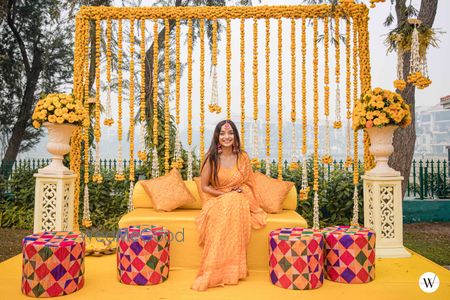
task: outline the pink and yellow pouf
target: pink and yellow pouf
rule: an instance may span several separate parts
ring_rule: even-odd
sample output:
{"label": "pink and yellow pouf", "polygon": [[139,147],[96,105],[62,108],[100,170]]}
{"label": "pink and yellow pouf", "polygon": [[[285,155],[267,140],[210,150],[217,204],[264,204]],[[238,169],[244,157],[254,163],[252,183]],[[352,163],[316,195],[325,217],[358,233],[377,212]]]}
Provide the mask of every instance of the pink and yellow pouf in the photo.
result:
{"label": "pink and yellow pouf", "polygon": [[70,294],[82,288],[84,284],[84,265],[85,243],[83,236],[78,232],[43,232],[30,235],[26,237],[22,240],[22,253],[23,257],[22,270],[22,293],[28,296],[37,297],[55,297]]}
{"label": "pink and yellow pouf", "polygon": [[275,285],[287,289],[299,290],[314,289],[321,287],[323,283],[323,253],[324,241],[322,233],[318,230],[308,229],[298,227],[292,228],[280,228],[273,231],[269,234],[269,260],[270,274],[271,282]]}
{"label": "pink and yellow pouf", "polygon": [[120,234],[118,238],[117,260],[118,278],[121,283],[132,285],[152,285],[161,283],[167,280],[169,273],[169,258],[170,236],[169,232],[165,227],[149,226],[131,226],[120,229]]}
{"label": "pink and yellow pouf", "polygon": [[322,230],[325,240],[325,272],[326,278],[332,281],[351,284],[360,283],[366,283],[372,281],[375,277],[375,243],[376,239],[374,231],[363,227],[355,226],[333,226]]}

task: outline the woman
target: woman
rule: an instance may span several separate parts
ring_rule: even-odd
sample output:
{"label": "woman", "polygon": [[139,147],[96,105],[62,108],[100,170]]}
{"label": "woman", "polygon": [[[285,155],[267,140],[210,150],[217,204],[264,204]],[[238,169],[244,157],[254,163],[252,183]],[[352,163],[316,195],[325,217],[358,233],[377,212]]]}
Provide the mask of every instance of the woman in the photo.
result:
{"label": "woman", "polygon": [[201,187],[203,192],[214,196],[204,203],[201,213],[196,220],[199,231],[199,245],[204,247],[199,271],[197,277],[192,285],[192,290],[203,291],[210,287],[223,286],[227,284],[237,284],[239,280],[248,276],[246,257],[252,227],[256,229],[264,227],[266,223],[266,213],[259,207],[260,196],[255,189],[255,181],[248,155],[240,149],[240,142],[238,130],[232,121],[226,120],[218,123],[215,129],[212,141],[201,168]]}

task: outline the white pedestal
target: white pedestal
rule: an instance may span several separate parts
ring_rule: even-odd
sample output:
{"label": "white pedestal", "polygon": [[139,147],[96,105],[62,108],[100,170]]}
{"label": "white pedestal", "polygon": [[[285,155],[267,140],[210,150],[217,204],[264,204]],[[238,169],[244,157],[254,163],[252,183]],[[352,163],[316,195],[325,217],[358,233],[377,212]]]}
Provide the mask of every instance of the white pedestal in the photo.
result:
{"label": "white pedestal", "polygon": [[403,178],[402,176],[387,177],[383,177],[364,175],[362,177],[364,181],[364,226],[373,229],[376,234],[376,256],[382,258],[398,258],[411,256],[411,254],[407,251],[403,245],[403,221],[401,185]]}
{"label": "white pedestal", "polygon": [[36,177],[35,196],[34,223],[34,233],[42,231],[72,231],[74,222],[73,218],[74,210],[74,197],[75,179],[77,175],[73,174],[69,175],[53,175],[37,173],[33,175]]}

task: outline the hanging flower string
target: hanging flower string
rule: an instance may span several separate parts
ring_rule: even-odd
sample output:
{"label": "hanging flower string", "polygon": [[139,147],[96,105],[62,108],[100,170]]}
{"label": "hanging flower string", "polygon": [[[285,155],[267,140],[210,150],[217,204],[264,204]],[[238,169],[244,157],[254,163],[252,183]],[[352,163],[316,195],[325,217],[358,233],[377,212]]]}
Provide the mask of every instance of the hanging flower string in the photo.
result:
{"label": "hanging flower string", "polygon": [[192,143],[192,46],[193,42],[192,37],[192,19],[188,19],[188,47],[187,51],[188,55],[187,54],[188,70],[188,85],[187,89],[188,99],[188,117],[187,115],[188,123],[188,166],[187,179],[192,181],[193,177],[193,166]]}
{"label": "hanging flower string", "polygon": [[134,89],[134,45],[135,41],[134,30],[134,25],[135,21],[133,17],[130,21],[130,67],[129,90],[129,116],[130,120],[129,131],[130,154],[129,169],[129,175],[130,185],[129,194],[128,211],[132,211],[134,209],[132,200],[134,188],[135,173],[134,154],[134,126],[135,128],[134,119],[134,102],[135,98]]}
{"label": "hanging flower string", "polygon": [[137,154],[138,158],[142,161],[147,161],[147,153],[145,149],[145,128],[146,116],[145,109],[146,111],[145,102],[146,95],[145,92],[145,79],[146,75],[145,64],[145,19],[140,19],[140,30],[141,34],[140,47],[140,72],[141,76],[140,97],[140,121],[139,144],[139,150]]}
{"label": "hanging flower string", "polygon": [[291,19],[291,112],[292,134],[292,150],[291,162],[289,168],[290,172],[296,170],[299,168],[298,161],[297,149],[296,132],[296,38],[295,40],[296,32],[296,24],[295,19]]}
{"label": "hanging flower string", "polygon": [[180,20],[176,20],[176,32],[175,36],[176,40],[176,83],[176,124],[175,148],[174,151],[174,159],[172,163],[172,168],[174,167],[180,169],[183,167],[182,150],[181,146],[179,126],[180,124]]}
{"label": "hanging flower string", "polygon": [[90,41],[89,34],[89,24],[85,27],[84,36],[85,40],[86,40],[84,49],[85,55],[84,82],[84,106],[86,115],[83,124],[83,130],[84,152],[84,186],[83,203],[83,207],[82,226],[88,228],[92,226],[92,221],[90,220],[89,199],[89,190],[88,185],[90,180],[89,175],[89,159],[90,155],[89,148],[89,131],[90,127],[89,100],[89,55],[90,57],[89,48]]}
{"label": "hanging flower string", "polygon": [[219,106],[218,101],[218,86],[217,63],[217,19],[214,19],[212,25],[213,29],[212,34],[212,63],[211,70],[212,78],[211,97],[209,107],[209,112],[218,114],[221,112],[222,108]]}
{"label": "hanging flower string", "polygon": [[240,23],[240,95],[241,123],[240,135],[241,143],[241,149],[245,149],[245,19],[241,18]]}
{"label": "hanging flower string", "polygon": [[122,111],[123,89],[123,77],[122,73],[123,57],[123,41],[122,30],[123,32],[122,24],[122,20],[119,19],[118,22],[118,70],[117,69],[118,77],[118,119],[117,117],[118,123],[118,161],[117,170],[115,176],[116,181],[121,181],[125,180],[124,172],[123,167],[123,160],[122,137],[123,133],[122,122]]}
{"label": "hanging flower string", "polygon": [[306,19],[302,17],[302,24],[301,28],[302,32],[301,44],[302,62],[302,179],[301,188],[299,194],[300,201],[307,200],[310,189],[308,184],[307,171],[307,119],[306,104],[307,98],[306,83],[306,56],[307,52],[306,45]]}
{"label": "hanging flower string", "polygon": [[199,31],[200,37],[200,161],[203,162],[204,156],[204,138],[205,128],[204,97],[204,89],[205,91],[204,82],[204,66],[205,58],[204,35],[204,19],[200,19],[200,27]]}
{"label": "hanging flower string", "polygon": [[313,85],[314,113],[314,154],[313,169],[314,179],[313,188],[314,192],[313,211],[313,228],[318,230],[320,226],[319,221],[319,204],[318,193],[319,185],[318,178],[319,180],[318,161],[318,96],[318,34],[318,22],[317,18],[314,18],[313,21],[314,40],[313,45]]}
{"label": "hanging flower string", "polygon": [[350,20],[348,17],[346,20],[346,44],[345,42],[346,48],[346,154],[345,167],[349,167],[352,163],[351,150],[351,138],[352,134],[351,121],[352,114],[351,109],[351,53],[351,27]]}
{"label": "hanging flower string", "polygon": [[431,80],[428,77],[428,73],[426,61],[426,52],[421,58],[419,48],[420,47],[419,40],[419,33],[417,28],[420,24],[419,20],[410,21],[414,27],[412,35],[411,45],[410,68],[410,73],[408,76],[407,81],[415,86],[419,89],[423,89],[427,87],[431,84]]}
{"label": "hanging flower string", "polygon": [[329,98],[330,94],[329,79],[329,19],[324,17],[324,78],[324,112],[326,120],[325,129],[325,154],[322,158],[322,163],[326,165],[331,164],[333,160],[331,155],[330,144],[330,132],[329,109]]}
{"label": "hanging flower string", "polygon": [[256,169],[261,169],[261,163],[259,159],[259,143],[258,120],[258,19],[254,18],[253,21],[253,113],[252,136],[253,143],[252,152],[252,157],[251,162],[252,166]]}
{"label": "hanging flower string", "polygon": [[282,98],[282,58],[282,20],[281,17],[278,21],[278,179],[281,180],[282,178],[282,169],[283,165],[282,158],[282,144],[283,146],[282,137],[283,132],[282,103],[283,105]]}
{"label": "hanging flower string", "polygon": [[226,19],[226,84],[227,106],[227,114],[226,119],[229,120],[231,119],[231,24],[230,19]]}
{"label": "hanging flower string", "polygon": [[111,34],[112,28],[111,19],[108,19],[107,21],[106,36],[107,34],[106,56],[106,66],[107,88],[107,94],[106,113],[106,117],[104,120],[104,125],[107,126],[111,126],[114,122],[113,117],[112,119],[111,98]]}
{"label": "hanging flower string", "polygon": [[336,129],[340,129],[342,126],[341,116],[340,81],[340,18],[336,13],[335,18],[335,33],[334,37],[335,49],[335,64],[336,62],[335,71],[336,93],[336,99],[335,120],[333,126]]}
{"label": "hanging flower string", "polygon": [[170,144],[170,118],[169,107],[170,85],[170,79],[169,75],[170,67],[170,53],[169,42],[170,36],[170,29],[169,19],[165,19],[164,22],[165,29],[164,46],[164,58],[165,56],[164,65],[164,71],[165,69],[164,78],[165,79],[164,86],[164,138],[164,148],[165,150],[164,165],[166,175],[169,171],[169,167],[170,151],[169,152]]}
{"label": "hanging flower string", "polygon": [[270,176],[270,19],[265,19],[266,39],[265,49],[266,59],[266,104],[266,139],[265,137],[266,145],[266,151],[265,168],[266,168],[265,172],[267,176]]}
{"label": "hanging flower string", "polygon": [[153,35],[153,93],[153,140],[152,163],[152,178],[159,177],[159,161],[157,149],[158,141],[158,62],[159,58],[158,35],[158,20],[156,19],[154,20]]}
{"label": "hanging flower string", "polygon": [[95,124],[94,128],[95,146],[95,159],[94,172],[93,176],[92,181],[98,183],[102,183],[103,178],[100,172],[100,139],[101,135],[100,120],[100,105],[101,107],[100,98],[100,54],[101,28],[101,24],[100,19],[96,19],[96,35],[95,48],[96,52],[95,67],[95,82],[96,86],[95,109]]}

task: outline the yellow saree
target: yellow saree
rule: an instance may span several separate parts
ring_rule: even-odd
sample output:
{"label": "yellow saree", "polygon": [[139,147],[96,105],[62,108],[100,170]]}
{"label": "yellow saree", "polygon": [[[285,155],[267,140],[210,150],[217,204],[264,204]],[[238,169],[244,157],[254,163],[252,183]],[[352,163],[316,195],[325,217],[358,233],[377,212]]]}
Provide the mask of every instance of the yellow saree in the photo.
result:
{"label": "yellow saree", "polygon": [[[210,287],[222,286],[226,284],[237,284],[239,280],[248,276],[246,259],[247,247],[249,243],[252,227],[256,229],[264,227],[266,223],[266,214],[260,207],[261,199],[255,188],[255,179],[247,153],[242,153],[238,160],[238,164],[232,168],[218,168],[218,184],[214,188],[227,193],[220,196],[211,198],[204,204],[201,212],[196,220],[199,231],[199,245],[203,247],[203,251],[200,268],[191,289],[202,291]],[[228,191],[235,187],[241,187],[242,193]]]}

